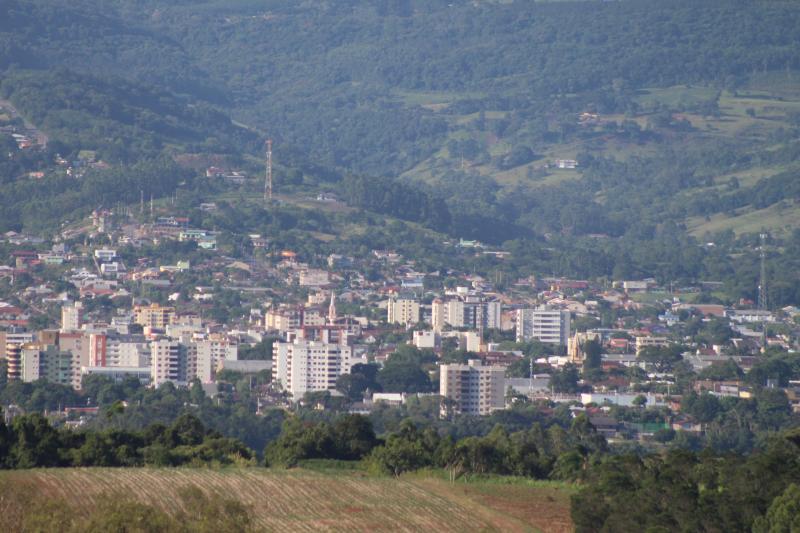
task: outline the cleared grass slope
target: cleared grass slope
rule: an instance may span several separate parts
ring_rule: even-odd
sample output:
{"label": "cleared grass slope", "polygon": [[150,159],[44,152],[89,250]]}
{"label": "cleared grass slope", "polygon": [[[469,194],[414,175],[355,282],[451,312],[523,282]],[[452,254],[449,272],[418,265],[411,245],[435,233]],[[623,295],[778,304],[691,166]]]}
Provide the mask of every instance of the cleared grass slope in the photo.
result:
{"label": "cleared grass slope", "polygon": [[569,515],[570,487],[558,484],[520,481],[505,483],[494,480],[450,483],[434,476],[419,474],[394,478],[369,476],[361,472],[316,472],[302,469],[286,470],[256,469],[125,469],[87,468],[14,471],[0,473],[1,486],[9,490],[33,489],[35,493],[49,499],[66,502],[76,513],[87,512],[99,501],[110,496],[130,499],[160,508],[169,513],[178,512],[179,500],[175,496],[182,488],[195,486],[211,497],[234,498],[248,507],[257,530],[306,531],[386,531],[529,531],[560,532],[573,531]]}

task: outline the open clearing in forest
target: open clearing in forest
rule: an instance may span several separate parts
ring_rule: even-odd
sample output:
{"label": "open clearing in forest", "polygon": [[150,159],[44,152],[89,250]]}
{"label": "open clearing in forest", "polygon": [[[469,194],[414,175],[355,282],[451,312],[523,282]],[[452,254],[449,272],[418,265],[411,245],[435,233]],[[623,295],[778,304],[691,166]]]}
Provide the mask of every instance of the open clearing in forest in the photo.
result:
{"label": "open clearing in forest", "polygon": [[133,499],[175,513],[179,501],[176,495],[183,487],[195,486],[210,496],[238,499],[249,508],[255,525],[260,530],[309,531],[371,530],[486,531],[537,531],[559,533],[573,530],[569,515],[569,497],[573,490],[570,486],[557,483],[494,479],[451,483],[433,474],[412,474],[398,478],[374,477],[358,471],[318,472],[303,469],[281,470],[255,468],[231,469],[72,468],[1,472],[0,479],[10,482],[5,487],[31,487],[44,497],[65,501],[79,512],[85,512],[101,499],[109,496]]}

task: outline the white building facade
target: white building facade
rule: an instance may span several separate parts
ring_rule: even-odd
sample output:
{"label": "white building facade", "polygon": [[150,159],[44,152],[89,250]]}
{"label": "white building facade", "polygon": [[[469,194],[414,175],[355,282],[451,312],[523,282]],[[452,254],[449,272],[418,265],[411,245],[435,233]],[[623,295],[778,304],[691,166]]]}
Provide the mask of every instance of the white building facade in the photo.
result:
{"label": "white building facade", "polygon": [[570,335],[570,311],[548,309],[544,307],[540,307],[532,309],[518,309],[516,317],[516,342],[523,342],[536,339],[542,342],[567,346]]}
{"label": "white building facade", "polygon": [[442,413],[481,415],[487,415],[496,410],[505,409],[505,368],[500,366],[485,366],[478,360],[470,360],[468,364],[448,364],[440,366],[440,393],[447,401],[443,402]]}
{"label": "white building facade", "polygon": [[290,393],[294,399],[300,399],[306,392],[334,390],[338,376],[349,373],[352,365],[352,348],[342,343],[328,343],[295,338],[288,342],[277,342],[273,344],[273,382],[278,384],[284,390]]}

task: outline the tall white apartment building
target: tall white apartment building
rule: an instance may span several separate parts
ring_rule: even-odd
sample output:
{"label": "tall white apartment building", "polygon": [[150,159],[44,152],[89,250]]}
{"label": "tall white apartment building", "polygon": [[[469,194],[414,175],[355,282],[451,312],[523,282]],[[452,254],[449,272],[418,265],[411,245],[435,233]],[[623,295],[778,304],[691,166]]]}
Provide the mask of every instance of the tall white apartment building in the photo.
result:
{"label": "tall white apartment building", "polygon": [[505,409],[505,368],[500,366],[483,366],[479,360],[470,360],[468,364],[448,364],[440,366],[440,394],[449,401],[450,406],[443,402],[442,414],[446,414],[450,409],[455,414],[487,415],[496,410]]}
{"label": "tall white apartment building", "polygon": [[518,309],[516,317],[516,341],[521,342],[536,339],[542,342],[567,346],[570,335],[570,311],[554,310],[548,309],[542,306],[534,309]]}
{"label": "tall white apartment building", "polygon": [[485,303],[485,326],[489,329],[501,329],[502,321],[502,304],[498,301],[490,301]]}
{"label": "tall white apartment building", "polygon": [[180,341],[164,339],[160,339],[151,344],[151,363],[152,383],[157,387],[168,381],[172,382],[176,385],[186,385],[195,374],[195,361],[194,354],[183,345]]}
{"label": "tall white apartment building", "polygon": [[410,299],[400,298],[402,299],[389,299],[387,306],[387,321],[391,324],[402,324],[408,326],[416,324],[420,321],[420,306],[418,301]]}
{"label": "tall white apartment building", "polygon": [[328,343],[295,338],[287,342],[277,342],[273,344],[273,382],[277,383],[295,399],[299,399],[307,392],[333,390],[339,376],[349,373],[352,365],[352,348],[342,343]]}
{"label": "tall white apartment building", "polygon": [[108,335],[101,333],[91,333],[89,337],[89,367],[147,367],[151,366],[151,346],[143,336],[133,335]]}
{"label": "tall white apartment building", "polygon": [[71,305],[65,304],[61,309],[61,331],[65,332],[76,331],[81,328],[81,316],[83,309],[83,304],[80,302],[76,302]]}
{"label": "tall white apartment building", "polygon": [[499,329],[501,325],[502,304],[498,301],[486,301],[480,296],[471,295],[464,298],[458,297],[445,300],[437,299],[433,300],[431,307],[431,321],[434,331],[440,332],[448,325],[454,328],[462,328],[466,327],[476,329],[483,327],[488,329],[493,328]]}
{"label": "tall white apartment building", "polygon": [[214,381],[217,369],[223,360],[238,360],[238,345],[231,343],[226,339],[215,339],[210,338],[206,339],[193,341],[196,360],[196,376],[202,383],[210,383]]}

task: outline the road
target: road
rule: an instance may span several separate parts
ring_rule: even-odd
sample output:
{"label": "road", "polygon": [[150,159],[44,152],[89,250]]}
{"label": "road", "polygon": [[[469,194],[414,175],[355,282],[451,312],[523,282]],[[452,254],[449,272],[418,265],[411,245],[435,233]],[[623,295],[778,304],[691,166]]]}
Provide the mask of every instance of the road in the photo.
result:
{"label": "road", "polygon": [[23,122],[26,129],[32,132],[36,138],[37,142],[42,148],[46,148],[49,140],[49,137],[23,116],[17,110],[10,101],[6,100],[0,99],[0,106],[13,118],[20,118]]}

